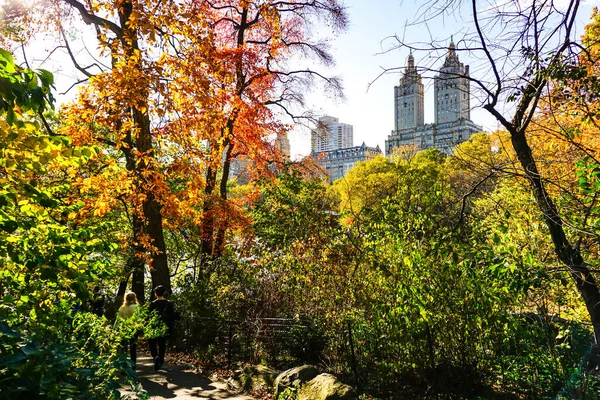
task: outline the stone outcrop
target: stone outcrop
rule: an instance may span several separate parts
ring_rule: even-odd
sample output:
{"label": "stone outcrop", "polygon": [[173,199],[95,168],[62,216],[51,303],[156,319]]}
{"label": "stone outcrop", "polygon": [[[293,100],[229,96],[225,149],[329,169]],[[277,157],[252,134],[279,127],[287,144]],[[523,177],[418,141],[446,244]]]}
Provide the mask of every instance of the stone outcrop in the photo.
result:
{"label": "stone outcrop", "polygon": [[280,372],[270,367],[259,365],[242,368],[244,369],[235,371],[232,377],[228,380],[227,385],[228,389],[241,393],[249,393],[256,389],[261,388],[271,391],[273,388],[273,382]]}
{"label": "stone outcrop", "polygon": [[315,366],[308,365],[301,366],[286,370],[279,374],[275,380],[274,384],[275,398],[288,387],[294,387],[299,388],[300,386],[316,377],[319,373]]}
{"label": "stone outcrop", "polygon": [[357,395],[351,387],[338,381],[336,377],[330,374],[319,374],[318,376],[302,385],[298,391],[297,396],[297,400],[349,400],[358,399]]}

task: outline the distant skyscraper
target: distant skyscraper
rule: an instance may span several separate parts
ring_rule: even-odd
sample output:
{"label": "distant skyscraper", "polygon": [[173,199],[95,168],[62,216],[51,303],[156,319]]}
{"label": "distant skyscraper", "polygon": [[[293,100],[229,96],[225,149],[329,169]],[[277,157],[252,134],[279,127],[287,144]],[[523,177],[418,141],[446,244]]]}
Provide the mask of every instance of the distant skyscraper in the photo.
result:
{"label": "distant skyscraper", "polygon": [[317,127],[311,131],[311,155],[324,170],[331,182],[343,177],[349,169],[353,168],[356,163],[360,161],[366,161],[382,154],[378,145],[376,148],[368,147],[364,143],[360,146],[353,146],[353,126],[351,125],[339,122],[338,118],[328,116],[320,117]]}
{"label": "distant skyscraper", "polygon": [[275,141],[275,145],[281,153],[281,154],[289,160],[291,156],[290,142],[289,141],[287,134],[283,134],[283,135],[277,137]]}
{"label": "distant skyscraper", "polygon": [[411,51],[408,60],[408,65],[398,85],[394,87],[395,99],[395,131],[424,125],[424,88],[421,77],[418,73],[414,63],[414,58]]}
{"label": "distant skyscraper", "polygon": [[393,149],[402,146],[413,145],[422,150],[434,147],[447,154],[452,154],[455,145],[468,140],[473,133],[480,132],[482,128],[470,121],[470,100],[469,67],[464,65],[459,61],[454,42],[451,41],[445,61],[438,75],[434,76],[435,118],[435,124],[424,124],[424,105],[423,84],[415,66],[413,55],[409,54],[407,66],[398,86],[395,87],[395,128],[386,141],[386,154],[390,154]]}
{"label": "distant skyscraper", "polygon": [[334,150],[352,147],[353,143],[353,126],[345,123],[340,123],[338,118],[328,116],[324,116],[319,119],[317,127],[311,131],[311,151],[319,153],[325,151]]}
{"label": "distant skyscraper", "polygon": [[435,123],[438,124],[455,121],[462,119],[466,120],[470,120],[470,96],[469,67],[460,62],[456,53],[455,45],[452,40],[448,49],[448,53],[443,66],[438,75],[435,76],[434,81],[435,113]]}

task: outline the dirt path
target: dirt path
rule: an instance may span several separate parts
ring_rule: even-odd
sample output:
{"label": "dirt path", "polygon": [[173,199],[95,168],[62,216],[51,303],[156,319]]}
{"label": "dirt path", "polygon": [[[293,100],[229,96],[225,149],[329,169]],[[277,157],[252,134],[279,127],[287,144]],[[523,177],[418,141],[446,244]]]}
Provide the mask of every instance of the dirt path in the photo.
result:
{"label": "dirt path", "polygon": [[[165,364],[162,369],[158,371],[154,371],[152,361],[150,357],[139,357],[137,361],[138,366],[137,371],[140,378],[140,382],[143,388],[148,394],[150,400],[168,399],[191,400],[254,400],[254,398],[249,396],[235,394],[227,391],[225,383],[214,382],[204,376],[195,373],[191,371],[187,371],[182,367]],[[122,395],[126,398],[132,399],[137,398],[132,393],[128,385],[121,390]]]}

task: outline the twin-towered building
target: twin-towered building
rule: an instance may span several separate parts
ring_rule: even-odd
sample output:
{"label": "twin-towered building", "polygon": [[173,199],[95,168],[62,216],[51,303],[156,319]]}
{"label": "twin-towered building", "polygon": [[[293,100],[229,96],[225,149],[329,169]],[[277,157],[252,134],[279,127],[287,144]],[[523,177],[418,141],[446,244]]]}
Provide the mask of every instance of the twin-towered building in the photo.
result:
{"label": "twin-towered building", "polygon": [[435,147],[447,154],[451,154],[455,145],[469,139],[472,134],[482,131],[482,128],[470,120],[470,94],[469,67],[460,62],[456,51],[455,44],[451,41],[445,61],[439,73],[434,78],[434,102],[435,122],[431,124],[424,124],[424,89],[422,78],[414,64],[414,58],[411,52],[408,58],[407,66],[398,86],[394,88],[394,100],[395,128],[385,142],[386,154],[390,155],[393,149],[402,146],[413,145],[421,150]]}
{"label": "twin-towered building", "polygon": [[[456,50],[455,44],[451,41],[443,66],[434,78],[434,106],[435,122],[426,124],[424,120],[424,87],[421,76],[418,72],[412,53],[408,56],[407,65],[398,85],[394,87],[394,129],[385,142],[385,149],[388,157],[394,149],[403,146],[414,146],[420,150],[434,147],[447,154],[452,154],[455,145],[468,140],[474,133],[481,132],[483,128],[470,121],[470,93],[469,66],[460,62]],[[353,147],[353,125],[340,123],[338,119],[330,116],[320,118],[316,128],[311,131],[311,154],[325,170],[332,182],[342,177],[359,161],[366,161],[382,154],[379,145],[375,148],[362,145]]]}

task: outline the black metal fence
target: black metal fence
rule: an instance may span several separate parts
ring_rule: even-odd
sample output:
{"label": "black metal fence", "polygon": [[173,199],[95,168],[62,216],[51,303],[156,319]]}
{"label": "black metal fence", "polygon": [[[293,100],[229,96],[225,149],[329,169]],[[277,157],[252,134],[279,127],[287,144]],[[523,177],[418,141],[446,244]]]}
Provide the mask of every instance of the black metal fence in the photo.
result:
{"label": "black metal fence", "polygon": [[179,323],[176,345],[188,351],[196,351],[220,364],[225,364],[229,367],[245,362],[254,362],[267,361],[275,366],[283,366],[295,364],[299,362],[319,362],[323,350],[327,344],[323,332],[306,320],[294,318],[257,318],[249,320],[227,320],[203,317],[196,317],[187,315]]}
{"label": "black metal fence", "polygon": [[[250,320],[228,320],[187,315],[179,322],[176,346],[190,353],[196,353],[203,359],[212,361],[215,365],[224,366],[234,369],[245,363],[255,363],[265,362],[274,368],[283,369],[307,363],[316,365],[335,373],[348,383],[360,390],[362,386],[377,386],[377,359],[371,359],[374,354],[366,349],[369,345],[361,333],[348,322],[326,333],[308,320],[295,318],[257,318]],[[363,350],[369,353],[369,360],[362,356]],[[378,355],[384,358],[392,357],[392,353]],[[385,346],[378,347],[385,352]]]}

